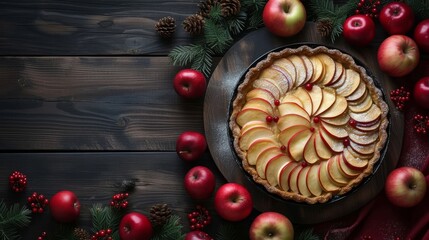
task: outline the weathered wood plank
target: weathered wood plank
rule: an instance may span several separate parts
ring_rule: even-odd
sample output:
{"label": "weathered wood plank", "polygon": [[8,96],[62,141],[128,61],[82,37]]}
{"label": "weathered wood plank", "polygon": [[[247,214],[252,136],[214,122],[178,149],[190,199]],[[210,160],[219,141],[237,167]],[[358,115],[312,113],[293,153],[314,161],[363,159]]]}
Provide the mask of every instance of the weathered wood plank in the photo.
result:
{"label": "weathered wood plank", "polygon": [[[139,55],[143,54],[162,55],[168,53],[171,48],[178,44],[185,44],[191,42],[190,36],[182,28],[181,23],[187,16],[196,12],[199,0],[179,1],[181,0],[163,1],[150,0],[124,1],[113,0],[103,1],[49,1],[0,1],[0,55]],[[173,16],[176,20],[176,33],[172,41],[165,41],[160,38],[154,28],[157,20],[166,16]]]}
{"label": "weathered wood plank", "polygon": [[172,67],[167,57],[148,58],[144,57],[4,57],[0,59],[0,77],[2,84],[0,91],[0,150],[145,150],[169,151],[174,150],[177,136],[183,131],[192,130],[203,132],[203,99],[192,101],[184,100],[176,94],[173,88],[172,80],[178,68]]}

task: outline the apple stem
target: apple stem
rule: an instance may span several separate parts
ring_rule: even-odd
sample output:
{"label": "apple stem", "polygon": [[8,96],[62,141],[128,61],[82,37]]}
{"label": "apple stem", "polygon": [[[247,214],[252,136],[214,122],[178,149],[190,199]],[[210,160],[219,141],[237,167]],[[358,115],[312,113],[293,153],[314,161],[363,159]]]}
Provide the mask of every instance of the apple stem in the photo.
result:
{"label": "apple stem", "polygon": [[409,184],[409,188],[413,190],[414,189],[418,186],[415,185],[417,184],[411,183]]}
{"label": "apple stem", "polygon": [[289,13],[290,9],[290,7],[291,6],[287,5],[283,7],[283,9],[285,13]]}

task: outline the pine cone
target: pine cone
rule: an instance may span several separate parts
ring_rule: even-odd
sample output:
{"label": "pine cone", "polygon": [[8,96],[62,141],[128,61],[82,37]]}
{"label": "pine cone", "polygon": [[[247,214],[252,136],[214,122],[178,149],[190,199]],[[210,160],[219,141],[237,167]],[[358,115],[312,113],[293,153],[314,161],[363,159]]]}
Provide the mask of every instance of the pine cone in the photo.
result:
{"label": "pine cone", "polygon": [[199,10],[198,14],[206,18],[208,17],[211,10],[214,5],[218,3],[218,0],[204,0],[206,1],[202,1],[198,4]]}
{"label": "pine cone", "polygon": [[241,5],[240,0],[220,0],[222,16],[227,17],[229,17],[237,15],[240,11]]}
{"label": "pine cone", "polygon": [[152,206],[150,210],[150,219],[153,225],[154,224],[156,226],[163,226],[169,219],[171,217],[172,211],[168,206],[167,204],[156,204]]}
{"label": "pine cone", "polygon": [[187,17],[183,22],[183,24],[184,30],[192,35],[196,35],[201,34],[204,30],[204,24],[205,22],[204,17],[198,14],[194,14],[192,15]]}
{"label": "pine cone", "polygon": [[155,28],[161,37],[165,38],[169,38],[174,34],[176,26],[175,21],[176,20],[172,17],[168,16],[162,18],[156,23]]}
{"label": "pine cone", "polygon": [[331,35],[333,27],[333,24],[331,20],[327,19],[321,19],[317,21],[316,26],[317,30],[323,38],[324,37],[328,37]]}
{"label": "pine cone", "polygon": [[91,236],[85,229],[79,228],[75,228],[73,232],[73,233],[76,238],[76,239],[83,240],[91,240]]}

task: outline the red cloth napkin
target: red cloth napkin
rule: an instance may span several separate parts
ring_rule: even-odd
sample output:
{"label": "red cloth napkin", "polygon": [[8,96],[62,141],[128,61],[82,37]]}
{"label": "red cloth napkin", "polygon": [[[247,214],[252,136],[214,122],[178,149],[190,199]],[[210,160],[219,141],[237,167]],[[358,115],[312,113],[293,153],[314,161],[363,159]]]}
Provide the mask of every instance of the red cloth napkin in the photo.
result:
{"label": "red cloth napkin", "polygon": [[[376,240],[417,239],[429,240],[429,188],[423,201],[417,206],[410,208],[402,208],[392,205],[386,197],[383,191],[373,200],[358,211],[345,217],[326,223],[315,226],[315,231],[328,240],[354,239],[367,240],[372,239]],[[416,114],[429,115],[429,111],[421,108],[416,105],[413,99],[411,98],[404,113],[404,135],[403,144],[398,166],[411,166],[421,170],[426,175],[426,179],[429,187],[429,135],[420,135],[415,132],[413,128],[414,123],[413,116]],[[413,86],[422,76],[429,76],[429,59],[421,59],[419,66],[412,74],[403,78],[393,79],[398,87],[403,85],[412,93]]]}

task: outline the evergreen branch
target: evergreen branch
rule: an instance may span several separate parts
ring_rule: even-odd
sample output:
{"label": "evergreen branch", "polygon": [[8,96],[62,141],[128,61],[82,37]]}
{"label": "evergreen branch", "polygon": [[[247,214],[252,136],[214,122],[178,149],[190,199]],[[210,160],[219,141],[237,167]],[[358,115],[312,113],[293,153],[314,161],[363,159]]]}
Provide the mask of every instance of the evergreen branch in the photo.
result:
{"label": "evergreen branch", "polygon": [[196,57],[192,62],[191,64],[191,68],[202,72],[206,77],[209,77],[211,71],[213,59],[212,55],[214,55],[213,51],[209,48],[203,48],[201,54]]}
{"label": "evergreen branch", "polygon": [[204,35],[206,40],[206,44],[216,53],[218,54],[222,54],[230,45],[232,43],[233,39],[230,34],[229,31],[225,31],[225,27],[220,24],[216,22],[211,19],[207,19],[204,26]]}
{"label": "evergreen branch", "polygon": [[252,11],[251,10],[248,14],[248,29],[255,29],[261,26],[263,26],[263,22],[262,15],[263,9],[256,9]]}
{"label": "evergreen branch", "polygon": [[16,203],[9,207],[2,201],[0,201],[0,239],[6,239],[4,240],[13,239],[20,239],[20,234],[19,229],[23,228],[29,225],[31,221],[31,211],[26,207]]}
{"label": "evergreen branch", "polygon": [[241,33],[245,28],[246,26],[246,22],[247,16],[246,12],[242,11],[235,17],[230,19],[229,18],[226,22],[227,28],[228,26],[228,31],[233,35],[237,35]]}
{"label": "evergreen branch", "polygon": [[194,58],[201,54],[204,49],[203,45],[197,44],[191,44],[189,45],[181,46],[177,46],[170,51],[169,57],[171,58],[173,65],[180,66],[185,66],[191,63]]}
{"label": "evergreen branch", "polygon": [[313,233],[313,229],[307,229],[305,230],[299,234],[297,238],[295,239],[298,240],[318,240],[320,239],[319,236],[318,236]]}
{"label": "evergreen branch", "polygon": [[210,10],[208,18],[216,22],[218,22],[222,21],[223,18],[220,4],[219,3],[215,3]]}
{"label": "evergreen branch", "polygon": [[183,226],[180,223],[180,217],[176,215],[172,215],[163,226],[158,229],[155,229],[154,234],[151,239],[152,240],[180,240],[184,239],[185,235],[182,231]]}
{"label": "evergreen branch", "polygon": [[241,3],[242,8],[246,10],[251,9],[257,9],[255,10],[263,9],[267,1],[268,0],[242,0]]}
{"label": "evergreen branch", "polygon": [[113,209],[111,207],[107,206],[104,207],[100,204],[95,204],[90,210],[90,214],[91,212],[93,226],[92,231],[96,232],[97,231],[103,229],[110,229],[114,232],[118,229],[122,214],[119,210]]}

